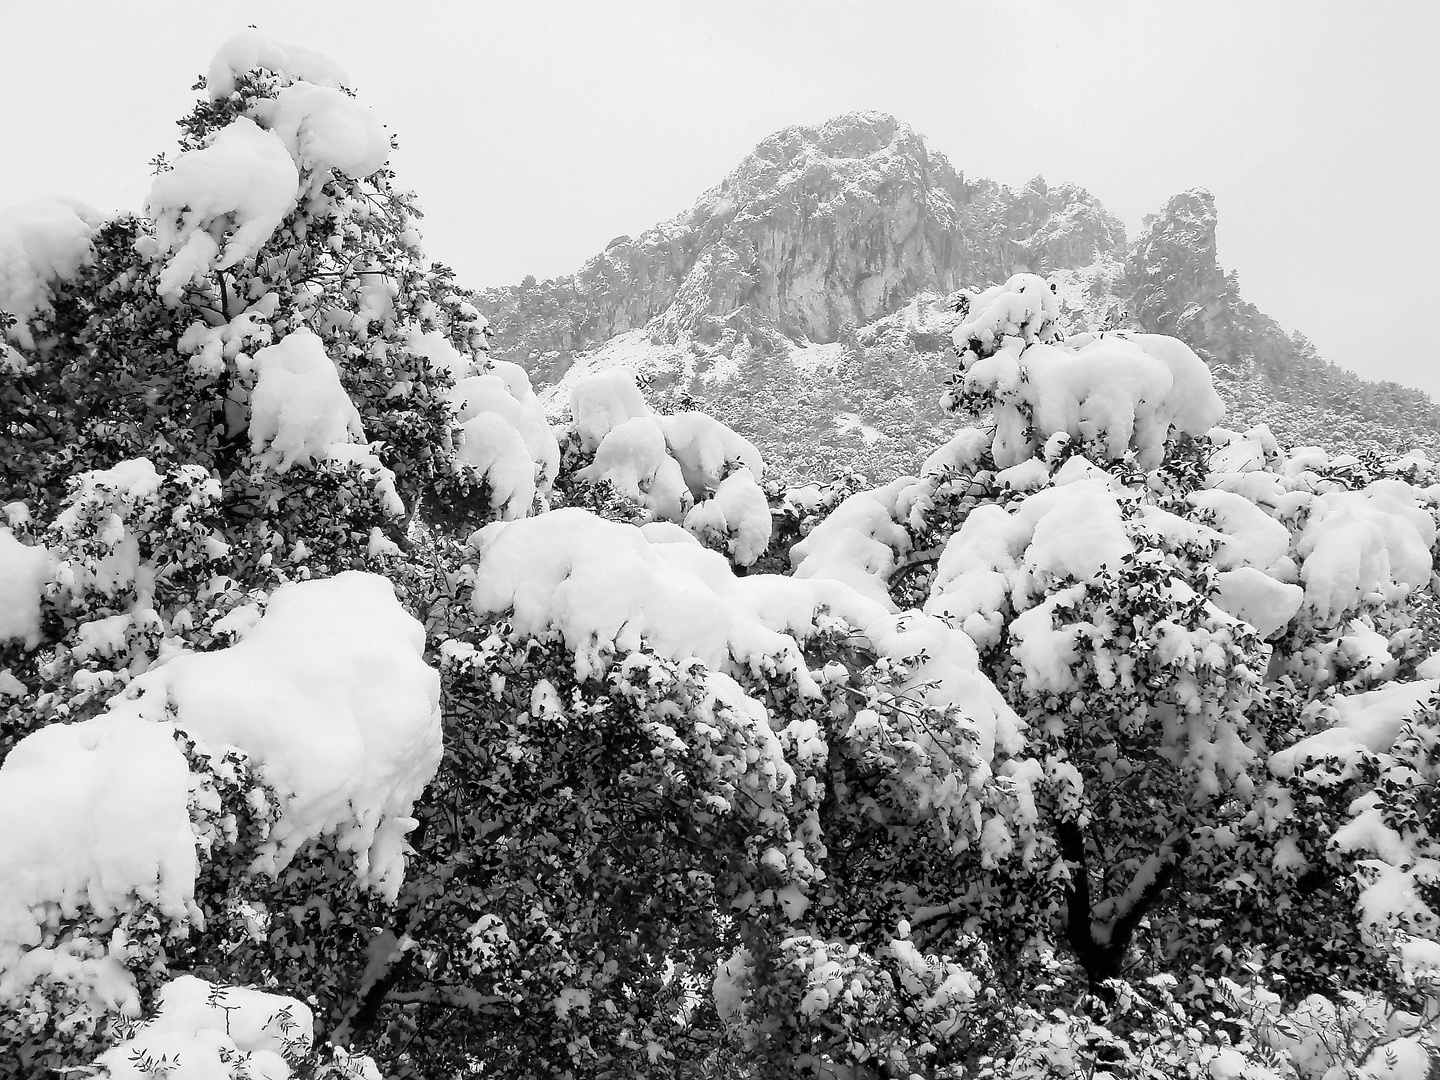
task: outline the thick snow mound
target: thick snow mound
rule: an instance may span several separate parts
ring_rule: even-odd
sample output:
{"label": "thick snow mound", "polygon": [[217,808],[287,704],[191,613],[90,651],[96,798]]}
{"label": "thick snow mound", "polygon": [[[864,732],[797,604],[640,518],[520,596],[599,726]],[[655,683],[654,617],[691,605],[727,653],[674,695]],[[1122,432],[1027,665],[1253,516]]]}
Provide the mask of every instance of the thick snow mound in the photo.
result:
{"label": "thick snow mound", "polygon": [[486,410],[474,413],[462,423],[456,447],[456,461],[476,474],[488,484],[490,508],[498,512],[503,520],[511,520],[529,515],[536,493],[536,469],[530,451],[520,433],[507,417],[499,412]]}
{"label": "thick snow mound", "polygon": [[340,382],[338,370],[325,351],[321,338],[303,327],[257,352],[252,365],[259,376],[251,395],[250,437],[252,452],[267,466],[282,474],[295,464],[310,464],[327,457],[335,444],[365,441],[360,415]]}
{"label": "thick snow mound", "polygon": [[1288,557],[1291,540],[1289,530],[1253,501],[1231,491],[1208,489],[1191,493],[1187,498],[1196,511],[1198,519],[1217,531],[1223,538],[1215,557],[1215,565],[1223,571],[1249,567],[1269,572]]}
{"label": "thick snow mound", "polygon": [[997,466],[1005,468],[1029,459],[1044,442],[1059,432],[1099,448],[1107,459],[1117,459],[1134,449],[1140,468],[1152,469],[1162,461],[1165,443],[1175,431],[1196,435],[1206,433],[1222,416],[1225,408],[1212,387],[1207,366],[1180,341],[1144,334],[1134,339],[1108,335],[1087,342],[1085,334],[1069,343],[1024,345],[1020,338],[1009,338],[993,355],[971,360],[964,376],[965,390],[994,398],[997,429],[993,452]]}
{"label": "thick snow mound", "polygon": [[27,347],[32,344],[23,329],[23,322],[50,308],[50,287],[53,282],[73,279],[77,272],[93,258],[92,235],[102,219],[96,211],[81,203],[72,200],[45,199],[0,209],[0,310],[14,315],[19,322],[10,334]]}
{"label": "thick snow mound", "polygon": [[676,414],[657,417],[671,454],[679,463],[686,483],[694,497],[699,500],[716,490],[729,471],[737,465],[748,469],[756,481],[764,480],[765,465],[756,447],[722,422],[702,412],[684,412]]}
{"label": "thick snow mound", "polygon": [[801,541],[792,547],[790,557],[797,578],[812,579],[826,578],[841,581],[889,611],[895,610],[887,589],[888,579],[898,565],[898,558],[912,548],[911,536],[903,524],[903,495],[917,483],[914,477],[904,476],[881,488],[857,492],[848,497]]}
{"label": "thick snow mound", "polygon": [[348,571],[334,578],[287,585],[274,592],[264,615],[236,646],[217,652],[182,655],[135,679],[127,698],[111,703],[109,717],[135,716],[161,722],[173,705],[177,724],[212,749],[231,744],[245,751],[283,800],[281,817],[256,861],[257,867],[276,871],[306,841],[333,832],[341,849],[353,853],[359,879],[392,900],[404,873],[403,837],[415,824],[410,810],[437,770],[442,752],[438,674],[423,661],[424,629],[401,607],[389,582],[376,575]]}
{"label": "thick snow mound", "polygon": [[18,541],[9,529],[0,527],[0,644],[19,639],[28,650],[40,642],[40,603],[44,587],[51,575],[51,555],[45,547],[25,545]]}
{"label": "thick snow mound", "polygon": [[573,426],[579,437],[582,451],[593,452],[613,428],[632,418],[647,415],[651,412],[642,395],[632,373],[624,369],[616,368],[579,378],[570,383],[570,406]]}
{"label": "thick snow mound", "polygon": [[219,131],[208,146],[181,154],[170,171],[156,177],[146,202],[146,212],[154,219],[159,250],[170,255],[160,276],[158,291],[172,302],[178,302],[182,289],[196,278],[217,269],[225,269],[257,254],[297,203],[300,175],[282,139],[242,116]]}
{"label": "thick snow mound", "polygon": [[658,519],[675,522],[683,521],[694,500],[685,482],[679,463],[671,456],[658,418],[651,414],[631,418],[611,428],[601,440],[591,464],[576,472],[576,479],[592,485],[604,481],[609,482],[618,494],[641,503]]}
{"label": "thick snow mound", "polygon": [[557,630],[575,655],[576,673],[584,679],[605,670],[614,655],[636,650],[643,641],[660,654],[676,660],[695,657],[716,671],[750,668],[758,672],[774,658],[804,686],[813,688],[793,637],[812,633],[821,607],[859,628],[883,611],[835,582],[807,583],[768,574],[736,579],[725,557],[691,543],[651,542],[638,527],[610,522],[587,511],[567,508],[526,520],[488,525],[470,538],[478,554],[477,579],[471,604],[480,616],[513,611],[512,621],[518,633],[538,635]]}
{"label": "thick snow mound", "polygon": [[925,611],[955,620],[982,648],[998,645],[1007,601],[1017,612],[1029,607],[1032,600],[1068,578],[1085,583],[1105,567],[1114,570],[1135,547],[1126,530],[1120,500],[1106,479],[1086,479],[1040,491],[1020,503],[1013,513],[997,505],[980,505],[969,515],[942,552]]}
{"label": "thick snow mound", "polygon": [[1299,586],[1281,581],[1253,567],[1243,566],[1220,572],[1218,576],[1218,590],[1212,600],[1221,610],[1254,626],[1262,638],[1269,638],[1286,626],[1299,610],[1304,599],[1304,592]]}
{"label": "thick snow mound", "polygon": [[125,910],[138,900],[153,904],[163,915],[182,921],[190,913],[197,865],[196,844],[188,809],[192,778],[170,725],[124,715],[105,715],[75,724],[53,724],[34,732],[17,743],[0,768],[0,810],[11,825],[0,836],[0,970],[12,969],[17,962],[16,947],[39,945],[42,929],[55,918],[47,910],[69,918],[85,910],[104,916]]}
{"label": "thick snow mound", "polygon": [[685,518],[684,527],[703,540],[712,540],[711,545],[724,550],[737,565],[750,566],[766,551],[772,531],[772,523],[767,497],[748,468],[740,467],[721,481],[712,498],[697,503]]}
{"label": "thick snow mound", "polygon": [[323,183],[330,169],[356,179],[368,176],[384,166],[390,154],[390,141],[381,123],[367,106],[335,88],[297,82],[281,91],[275,101],[262,103],[264,109],[256,113],[267,127],[279,137],[302,173],[312,174],[312,187]]}
{"label": "thick snow mound", "polygon": [[815,636],[827,616],[838,619],[879,655],[906,665],[909,673],[901,689],[937,707],[957,706],[974,728],[985,767],[996,752],[1019,752],[1021,723],[979,668],[977,651],[967,636],[939,619],[913,612],[899,615],[838,580],[762,574],[737,576],[726,558],[699,545],[670,526],[637,527],[613,523],[581,509],[564,509],[523,521],[489,525],[470,538],[479,556],[472,605],[483,617],[507,612],[517,634],[559,632],[575,655],[575,670],[582,679],[602,673],[615,658],[646,643],[659,654],[679,661],[693,657],[720,674],[789,675],[802,693],[818,692],[797,645]]}
{"label": "thick snow mound", "polygon": [[1413,717],[1440,688],[1440,679],[1425,679],[1416,681],[1392,683],[1378,689],[1359,694],[1336,698],[1326,709],[1333,722],[1330,726],[1272,755],[1269,760],[1269,768],[1277,776],[1294,775],[1309,761],[1330,758],[1346,763],[1365,753],[1382,754],[1390,751],[1405,722]]}
{"label": "thick snow mound", "polygon": [[314,1027],[313,1013],[306,1004],[287,996],[247,988],[220,986],[186,974],[166,984],[159,992],[155,1015],[140,1026],[131,1037],[108,1050],[96,1062],[111,1080],[150,1080],[156,1073],[142,1066],[144,1059],[169,1062],[164,1074],[171,1080],[219,1080],[242,1076],[276,1080],[288,1080],[292,1073],[287,1058],[301,1058],[310,1050]]}
{"label": "thick snow mound", "polygon": [[348,84],[348,76],[335,61],[315,50],[279,41],[254,28],[248,28],[226,41],[212,59],[206,78],[207,93],[212,100],[223,99],[235,91],[238,76],[261,69],[268,70],[288,80],[302,80],[320,86],[335,88]]}
{"label": "thick snow mound", "polygon": [[504,361],[493,361],[488,371],[459,379],[449,395],[457,420],[463,425],[482,413],[492,413],[513,429],[523,443],[527,457],[531,462],[531,484],[542,493],[548,491],[559,469],[560,453],[558,441],[522,368]]}
{"label": "thick snow mound", "polygon": [[1411,487],[1402,481],[1382,480],[1361,491],[1333,491],[1316,497],[1297,492],[1307,513],[1306,523],[1294,547],[1301,561],[1300,575],[1305,591],[1305,602],[1317,624],[1333,625],[1358,608],[1368,598],[1395,584],[1417,590],[1429,584],[1433,567],[1431,549],[1435,539],[1435,524]]}
{"label": "thick snow mound", "polygon": [[952,339],[957,349],[964,353],[974,341],[985,347],[993,345],[1008,337],[1016,337],[1025,343],[1052,338],[1058,333],[1059,308],[1058,299],[1042,277],[1032,274],[1016,274],[1001,285],[994,286],[971,298],[969,316],[953,330]]}

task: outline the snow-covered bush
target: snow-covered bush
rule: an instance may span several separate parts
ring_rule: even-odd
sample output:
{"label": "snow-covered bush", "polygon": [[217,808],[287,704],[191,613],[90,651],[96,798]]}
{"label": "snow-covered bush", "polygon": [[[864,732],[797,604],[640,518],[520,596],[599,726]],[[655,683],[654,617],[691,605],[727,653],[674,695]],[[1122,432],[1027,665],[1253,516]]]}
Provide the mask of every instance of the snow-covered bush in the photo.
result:
{"label": "snow-covered bush", "polygon": [[161,164],[142,214],[109,219],[65,201],[0,213],[0,1077],[67,1067],[113,1077],[808,1076],[1416,1077],[1431,1071],[1440,1001],[1435,578],[1440,473],[1415,454],[1390,464],[1283,445],[1265,425],[1226,431],[1206,363],[1176,338],[1111,331],[1066,337],[1055,292],[1034,274],[965,297],[949,403],[982,415],[893,482],[787,486],[742,434],[703,412],[658,413],[619,368],[572,380],[568,425],[552,428],[522,368],[489,356],[484,321],[444,268],[423,263],[414,198],[394,186],[391,137],[328,58],[248,30],[219,49],[174,161]]}

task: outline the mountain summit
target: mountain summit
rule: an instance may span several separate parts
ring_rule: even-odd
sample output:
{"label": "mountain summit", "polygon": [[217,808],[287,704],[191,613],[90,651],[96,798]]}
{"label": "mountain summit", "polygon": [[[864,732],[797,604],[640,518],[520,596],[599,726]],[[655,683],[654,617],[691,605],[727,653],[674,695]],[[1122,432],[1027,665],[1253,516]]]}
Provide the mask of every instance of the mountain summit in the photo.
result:
{"label": "mountain summit", "polygon": [[634,238],[618,237],[573,276],[484,294],[503,347],[529,346],[542,376],[563,374],[571,355],[658,319],[656,340],[672,345],[685,337],[728,352],[737,340],[764,341],[777,335],[799,342],[834,342],[843,332],[897,311],[923,290],[950,292],[970,283],[1003,279],[1020,268],[1042,272],[1087,264],[1102,256],[1123,256],[1125,229],[1091,195],[1072,184],[1050,189],[1040,177],[1018,192],[986,180],[969,181],[909,126],[884,113],[864,112],[840,116],[821,125],[789,127],[763,140],[726,179],[700,197],[689,211]]}
{"label": "mountain summit", "polygon": [[[1416,431],[1401,424],[1402,449],[1436,445],[1440,418],[1426,396],[1388,383],[1378,389],[1321,362],[1303,338],[1293,337],[1240,298],[1236,279],[1217,262],[1214,200],[1200,188],[1174,197],[1132,246],[1121,222],[1082,187],[1035,178],[1019,189],[964,175],[908,125],[882,112],[858,112],[773,133],[683,214],[636,237],[620,236],[571,276],[485,291],[479,301],[496,335],[497,353],[526,367],[537,385],[557,384],[569,374],[623,364],[651,380],[652,391],[694,398],[751,437],[776,461],[823,472],[834,451],[853,457],[860,438],[870,471],[891,472],[916,437],[949,429],[935,403],[953,360],[947,347],[959,289],[987,286],[1024,271],[1049,278],[1071,331],[1130,327],[1180,336],[1231,383],[1232,423],[1285,397],[1284,386],[1329,387],[1323,409],[1361,410],[1349,424],[1332,416],[1313,426],[1337,448],[1368,419],[1365,412],[1413,417]],[[1282,433],[1309,443],[1308,429]],[[563,394],[550,391],[555,409],[563,408]]]}

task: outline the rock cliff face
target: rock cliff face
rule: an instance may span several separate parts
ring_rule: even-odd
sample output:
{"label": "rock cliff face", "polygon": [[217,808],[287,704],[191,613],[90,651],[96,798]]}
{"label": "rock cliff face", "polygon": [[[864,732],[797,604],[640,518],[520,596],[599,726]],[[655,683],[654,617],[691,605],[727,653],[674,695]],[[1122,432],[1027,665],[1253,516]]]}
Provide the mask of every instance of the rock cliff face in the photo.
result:
{"label": "rock cliff face", "polygon": [[619,237],[573,276],[489,291],[481,299],[503,351],[530,367],[542,382],[562,375],[574,354],[626,331],[647,327],[656,343],[672,344],[684,339],[728,354],[739,341],[768,350],[785,341],[831,343],[846,331],[897,311],[922,291],[950,292],[965,285],[1003,279],[1020,267],[1044,273],[1124,254],[1124,229],[1088,192],[1069,184],[1051,188],[1040,177],[1018,192],[985,180],[969,181],[907,125],[881,113],[844,115],[818,127],[790,127],[764,140],[726,179],[702,196],[690,211],[635,238]]}
{"label": "rock cliff face", "polygon": [[1266,419],[1290,444],[1323,443],[1333,450],[1440,451],[1440,413],[1424,394],[1391,384],[1371,384],[1320,359],[1300,334],[1292,335],[1240,297],[1238,282],[1218,261],[1214,200],[1200,188],[1175,196],[1129,246],[1122,225],[1082,188],[1035,179],[1019,190],[961,174],[908,126],[884,114],[859,112],[813,127],[790,127],[766,139],[686,213],[635,238],[620,236],[571,276],[486,291],[478,299],[495,332],[494,352],[526,367],[557,415],[565,410],[564,378],[620,364],[646,376],[660,408],[700,406],[751,438],[782,472],[824,480],[847,462],[878,479],[910,469],[957,426],[936,403],[954,359],[947,337],[957,320],[954,291],[1001,281],[1021,269],[1046,275],[1056,290],[1069,331],[1130,327],[1178,336],[1211,363],[1235,427]]}

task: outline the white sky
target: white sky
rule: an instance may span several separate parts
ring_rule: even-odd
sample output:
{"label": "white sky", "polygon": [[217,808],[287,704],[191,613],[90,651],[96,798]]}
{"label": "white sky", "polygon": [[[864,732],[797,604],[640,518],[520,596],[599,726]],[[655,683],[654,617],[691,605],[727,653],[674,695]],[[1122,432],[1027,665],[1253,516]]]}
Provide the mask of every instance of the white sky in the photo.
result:
{"label": "white sky", "polygon": [[222,40],[247,25],[330,54],[349,70],[354,87],[402,141],[394,166],[425,208],[427,252],[455,266],[464,284],[481,287],[570,273],[619,233],[635,233],[686,208],[770,131],[858,109],[883,109],[910,123],[965,173],[1017,185],[1037,174],[1086,186],[1136,234],[1141,219],[1185,187],[1208,186],[1220,206],[1220,260],[1239,272],[1243,294],[1289,329],[1301,329],[1328,358],[1365,374],[1420,386],[1440,398],[1440,344],[1431,326],[1440,242],[1440,5],[1428,0],[1387,3],[1080,3],[638,2],[573,3],[275,2],[47,2],[11,4],[0,40],[0,205],[49,193],[73,195],[102,208],[139,205],[148,185],[148,159],[174,146],[174,124],[195,98],[189,88]]}

